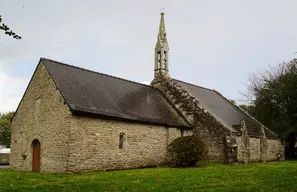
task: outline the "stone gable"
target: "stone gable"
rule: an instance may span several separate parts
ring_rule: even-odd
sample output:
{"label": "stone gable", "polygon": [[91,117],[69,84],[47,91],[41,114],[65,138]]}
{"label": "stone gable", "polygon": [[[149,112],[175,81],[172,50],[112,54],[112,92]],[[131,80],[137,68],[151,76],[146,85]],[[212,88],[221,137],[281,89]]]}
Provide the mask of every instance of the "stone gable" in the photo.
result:
{"label": "stone gable", "polygon": [[11,150],[10,165],[12,169],[26,171],[32,171],[32,142],[34,139],[38,139],[41,145],[40,172],[65,172],[67,169],[69,152],[68,148],[69,124],[69,120],[71,114],[62,97],[43,64],[39,64],[32,78],[13,118],[11,128],[12,126]]}

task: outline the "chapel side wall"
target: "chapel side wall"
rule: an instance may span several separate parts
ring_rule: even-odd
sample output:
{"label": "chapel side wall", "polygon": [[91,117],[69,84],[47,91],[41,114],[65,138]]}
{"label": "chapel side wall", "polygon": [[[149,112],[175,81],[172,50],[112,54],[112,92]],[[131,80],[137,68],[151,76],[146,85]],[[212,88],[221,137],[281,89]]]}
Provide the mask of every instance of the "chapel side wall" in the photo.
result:
{"label": "chapel side wall", "polygon": [[[284,148],[280,140],[276,139],[268,139],[267,137],[267,146],[265,158],[266,161],[275,161],[279,160],[278,158],[278,154],[281,154],[283,158],[284,156]],[[263,161],[261,158],[261,138],[257,137],[249,137],[248,140],[248,162],[259,162]],[[238,154],[237,156],[239,164],[244,162],[244,147],[241,136],[237,136],[236,138]]]}
{"label": "chapel side wall", "polygon": [[[73,116],[71,119],[70,134],[69,140],[70,144],[69,170],[72,172],[79,172],[109,169],[121,169],[134,168],[159,165],[166,163],[166,157],[167,145],[176,138],[181,136],[181,131],[177,128],[169,128],[164,126],[158,125],[141,124],[139,123],[94,118]],[[119,149],[119,137],[121,133],[125,133],[123,149]]]}
{"label": "chapel side wall", "polygon": [[254,137],[249,137],[249,145],[248,147],[249,151],[248,149],[249,157],[249,162],[261,162],[261,153],[260,142],[260,138]]}
{"label": "chapel side wall", "polygon": [[244,145],[242,141],[242,137],[240,136],[236,136],[237,152],[237,159],[239,163],[244,163],[244,156],[243,152],[244,148]]}
{"label": "chapel side wall", "polygon": [[267,157],[268,161],[273,161],[278,160],[278,155],[279,153],[282,157],[283,160],[285,155],[284,152],[284,147],[280,140],[278,138],[277,140],[271,139],[267,139]]}
{"label": "chapel side wall", "polygon": [[40,143],[40,172],[67,172],[68,150],[68,142],[69,118],[71,114],[67,106],[62,102],[64,101],[59,91],[57,90],[55,85],[43,64],[39,64],[37,69],[21,102],[12,122],[11,154],[10,161],[10,165],[12,169],[20,171],[32,171],[32,151],[33,153],[32,142],[34,139],[38,139]]}
{"label": "chapel side wall", "polygon": [[[247,140],[247,151],[245,151],[245,147],[243,141],[242,136],[236,136],[237,150],[237,158],[239,163],[244,163],[245,161],[245,160],[250,163],[255,162],[260,162],[262,161],[261,157],[261,153],[260,142],[261,142],[259,137],[248,137]],[[268,159],[267,161],[269,161]]]}
{"label": "chapel side wall", "polygon": [[225,141],[225,132],[223,128],[217,123],[215,121],[213,125],[203,125],[196,128],[197,129],[195,133],[199,134],[198,135],[205,144],[208,152],[206,157],[208,161],[219,162],[226,162],[227,158],[226,156]]}

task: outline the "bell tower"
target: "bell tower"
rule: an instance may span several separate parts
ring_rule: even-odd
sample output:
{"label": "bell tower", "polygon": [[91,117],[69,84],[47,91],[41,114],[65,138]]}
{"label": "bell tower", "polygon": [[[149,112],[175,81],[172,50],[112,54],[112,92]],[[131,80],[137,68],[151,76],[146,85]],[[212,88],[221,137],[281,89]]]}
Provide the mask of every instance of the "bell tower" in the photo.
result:
{"label": "bell tower", "polygon": [[169,76],[168,71],[168,53],[169,49],[167,40],[165,28],[164,14],[162,11],[161,15],[161,19],[160,22],[159,31],[155,48],[155,65],[154,69],[155,73],[155,79],[156,77],[165,76]]}

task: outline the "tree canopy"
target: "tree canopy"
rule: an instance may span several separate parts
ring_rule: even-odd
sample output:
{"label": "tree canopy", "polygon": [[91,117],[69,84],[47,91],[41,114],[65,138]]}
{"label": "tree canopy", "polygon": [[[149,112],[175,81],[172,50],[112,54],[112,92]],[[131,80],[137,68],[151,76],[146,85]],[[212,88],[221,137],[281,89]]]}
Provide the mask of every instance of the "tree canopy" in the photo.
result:
{"label": "tree canopy", "polygon": [[252,111],[253,115],[257,117],[258,119],[275,132],[283,138],[285,138],[289,133],[297,131],[297,106],[296,108],[297,100],[297,59],[295,59],[286,63],[279,64],[278,66],[272,67],[260,73],[255,74],[251,77],[249,87],[249,91],[250,95],[254,97],[253,103],[254,107]]}
{"label": "tree canopy", "polygon": [[249,92],[248,96],[253,99],[252,105],[249,109],[249,113],[256,118],[266,126],[277,134],[281,139],[286,141],[286,147],[293,149],[294,149],[296,141],[297,131],[297,59],[290,60],[292,61],[282,63],[276,66],[270,66],[269,69],[264,70],[251,76],[248,87],[249,88]]}
{"label": "tree canopy", "polygon": [[0,145],[4,145],[9,148],[10,147],[11,135],[11,120],[13,116],[14,112],[10,112],[6,113],[0,113]]}

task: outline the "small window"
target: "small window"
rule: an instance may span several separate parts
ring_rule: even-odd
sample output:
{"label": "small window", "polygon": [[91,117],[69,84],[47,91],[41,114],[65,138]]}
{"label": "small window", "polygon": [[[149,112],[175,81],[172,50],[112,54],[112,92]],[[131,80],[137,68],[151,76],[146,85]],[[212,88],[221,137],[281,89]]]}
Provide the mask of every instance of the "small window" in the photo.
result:
{"label": "small window", "polygon": [[119,149],[123,149],[124,141],[124,136],[125,134],[124,133],[120,133],[119,140]]}
{"label": "small window", "polygon": [[181,137],[185,136],[184,135],[184,129],[182,129],[180,130],[181,134]]}

